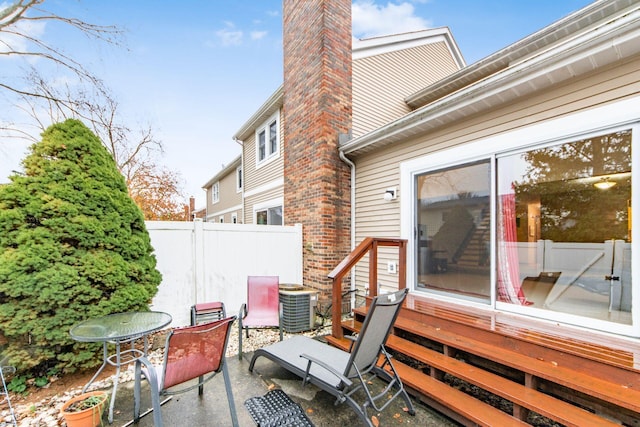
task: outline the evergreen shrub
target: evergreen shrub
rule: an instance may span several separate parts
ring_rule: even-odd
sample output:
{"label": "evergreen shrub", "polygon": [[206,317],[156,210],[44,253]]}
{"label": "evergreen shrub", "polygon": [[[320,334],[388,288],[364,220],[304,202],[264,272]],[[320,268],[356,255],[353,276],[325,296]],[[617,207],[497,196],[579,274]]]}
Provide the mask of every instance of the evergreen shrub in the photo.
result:
{"label": "evergreen shrub", "polygon": [[80,121],[71,119],[51,126],[42,135],[42,140],[30,147],[30,152],[23,161],[24,173],[15,173],[10,178],[10,183],[0,187],[0,329],[0,343],[4,342],[3,357],[19,370],[43,371],[54,368],[69,372],[82,368],[88,368],[100,363],[102,357],[96,357],[102,345],[74,342],[68,332],[74,324],[88,318],[126,311],[145,311],[157,291],[161,278],[141,211],[129,196],[123,176],[119,172],[113,159],[97,137]]}

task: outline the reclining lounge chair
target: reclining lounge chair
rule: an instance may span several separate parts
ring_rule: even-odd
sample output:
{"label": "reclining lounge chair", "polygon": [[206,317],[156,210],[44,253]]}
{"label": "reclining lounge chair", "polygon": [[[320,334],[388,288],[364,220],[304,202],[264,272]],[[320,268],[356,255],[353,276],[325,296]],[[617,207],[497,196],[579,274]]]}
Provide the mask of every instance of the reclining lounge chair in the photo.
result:
{"label": "reclining lounge chair", "polygon": [[[367,408],[371,407],[379,412],[383,410],[398,396],[402,396],[411,415],[415,415],[415,410],[403,385],[392,364],[391,359],[384,346],[393,325],[408,291],[404,289],[397,292],[378,296],[373,300],[360,332],[354,342],[350,353],[341,350],[305,336],[298,336],[276,343],[255,351],[248,370],[253,371],[256,360],[261,356],[269,359],[303,379],[303,385],[310,383],[329,393],[337,398],[336,403],[347,403],[359,416],[365,425],[373,426],[370,418],[367,414]],[[374,396],[370,389],[371,381],[377,376],[388,382],[382,391]],[[356,402],[354,394],[361,389],[365,395],[363,403]],[[391,399],[387,399],[387,395],[393,387],[397,390]],[[385,403],[378,407],[379,398]],[[380,358],[384,363],[379,363]]]}

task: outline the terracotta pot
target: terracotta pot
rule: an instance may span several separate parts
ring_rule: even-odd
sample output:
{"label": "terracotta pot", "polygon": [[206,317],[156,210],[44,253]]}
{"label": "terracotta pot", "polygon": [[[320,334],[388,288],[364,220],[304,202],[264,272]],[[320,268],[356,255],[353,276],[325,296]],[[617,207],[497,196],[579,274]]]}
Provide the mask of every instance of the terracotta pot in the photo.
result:
{"label": "terracotta pot", "polygon": [[[72,398],[63,405],[61,409],[61,413],[65,420],[68,427],[96,427],[101,424],[102,414],[106,405],[108,394],[103,391],[95,391],[81,394]],[[81,401],[92,396],[99,396],[104,398],[102,400],[98,405],[78,411],[70,412],[66,410],[74,403]]]}

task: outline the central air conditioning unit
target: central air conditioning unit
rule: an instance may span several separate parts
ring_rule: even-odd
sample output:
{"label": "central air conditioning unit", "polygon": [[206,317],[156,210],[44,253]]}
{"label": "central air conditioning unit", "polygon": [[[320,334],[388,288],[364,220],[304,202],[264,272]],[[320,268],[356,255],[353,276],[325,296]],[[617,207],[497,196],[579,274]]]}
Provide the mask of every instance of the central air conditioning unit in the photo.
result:
{"label": "central air conditioning unit", "polygon": [[301,285],[284,284],[280,284],[279,290],[280,296],[280,302],[282,306],[282,326],[285,331],[291,333],[309,331],[315,327],[315,311],[318,299],[318,291],[310,288],[306,288]]}

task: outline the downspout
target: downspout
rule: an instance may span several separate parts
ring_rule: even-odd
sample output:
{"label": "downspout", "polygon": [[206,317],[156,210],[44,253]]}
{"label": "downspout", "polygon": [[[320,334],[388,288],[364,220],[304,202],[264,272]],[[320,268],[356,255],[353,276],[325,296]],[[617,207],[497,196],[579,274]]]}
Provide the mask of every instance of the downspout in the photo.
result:
{"label": "downspout", "polygon": [[[351,228],[350,232],[351,236],[351,249],[352,251],[355,247],[355,187],[356,167],[354,163],[346,157],[343,151],[339,150],[339,155],[340,159],[344,162],[350,167],[351,177],[351,196],[350,194],[351,202]],[[352,268],[351,273],[351,283],[350,290],[353,291],[355,290],[355,273]],[[356,301],[356,297],[355,292],[351,292],[351,305],[352,309],[355,308]]]}
{"label": "downspout", "polygon": [[245,196],[246,176],[244,166],[244,147],[243,142],[235,137],[232,139],[241,146],[241,164],[242,176],[241,199],[241,207],[242,205],[241,212],[242,220],[240,223],[244,224],[245,218]]}

